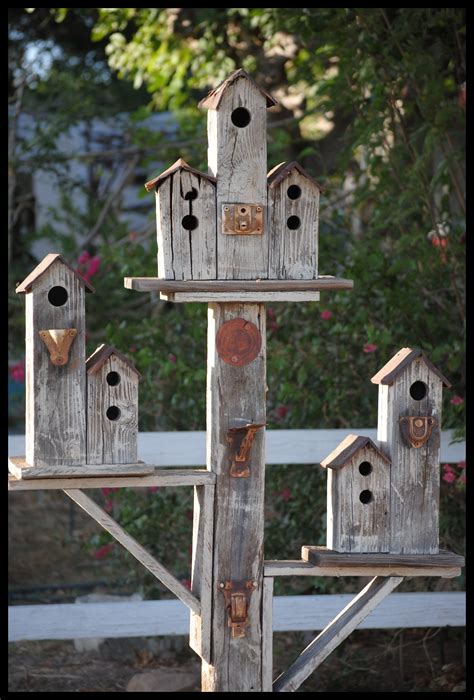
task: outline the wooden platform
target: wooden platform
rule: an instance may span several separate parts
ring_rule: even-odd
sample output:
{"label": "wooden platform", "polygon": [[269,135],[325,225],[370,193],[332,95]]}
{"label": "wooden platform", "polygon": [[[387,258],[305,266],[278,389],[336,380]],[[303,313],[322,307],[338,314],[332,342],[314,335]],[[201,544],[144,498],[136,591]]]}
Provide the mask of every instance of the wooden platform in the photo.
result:
{"label": "wooden platform", "polygon": [[18,457],[10,457],[8,461],[8,466],[10,473],[18,479],[36,479],[59,478],[82,477],[119,476],[132,476],[145,475],[153,473],[154,467],[141,462],[131,464],[79,465],[58,465],[32,466],[27,464],[24,456]]}

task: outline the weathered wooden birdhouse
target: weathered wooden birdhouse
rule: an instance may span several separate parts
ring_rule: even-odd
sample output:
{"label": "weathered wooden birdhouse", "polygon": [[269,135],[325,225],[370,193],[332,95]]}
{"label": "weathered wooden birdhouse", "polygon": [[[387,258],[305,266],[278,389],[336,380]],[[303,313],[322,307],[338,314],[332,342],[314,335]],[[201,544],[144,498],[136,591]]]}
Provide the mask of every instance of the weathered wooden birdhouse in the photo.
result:
{"label": "weathered wooden birdhouse", "polygon": [[268,224],[269,246],[269,278],[288,279],[315,279],[318,275],[318,226],[320,187],[296,161],[282,163],[271,170],[267,175],[268,189],[268,201],[269,219]]}
{"label": "weathered wooden birdhouse", "polygon": [[85,362],[85,292],[93,292],[94,288],[67,264],[60,254],[48,254],[43,260],[16,289],[16,293],[24,293],[26,298],[26,463],[31,466],[82,465],[86,460],[86,385]]}
{"label": "weathered wooden birdhouse", "polygon": [[390,460],[369,438],[350,434],[320,464],[328,470],[327,493],[327,548],[339,552],[390,552]]}
{"label": "weathered wooden birdhouse", "polygon": [[437,553],[439,541],[439,462],[442,400],[442,386],[449,387],[450,383],[420,349],[403,348],[372,378],[372,382],[379,385],[378,440],[382,450],[391,457],[390,508],[391,533],[390,538],[390,551],[394,553]]}
{"label": "weathered wooden birdhouse", "polygon": [[141,375],[130,361],[121,353],[113,347],[101,344],[87,360],[86,364],[87,374],[87,464],[106,464],[110,465],[133,464],[137,462],[138,411],[138,385]]}

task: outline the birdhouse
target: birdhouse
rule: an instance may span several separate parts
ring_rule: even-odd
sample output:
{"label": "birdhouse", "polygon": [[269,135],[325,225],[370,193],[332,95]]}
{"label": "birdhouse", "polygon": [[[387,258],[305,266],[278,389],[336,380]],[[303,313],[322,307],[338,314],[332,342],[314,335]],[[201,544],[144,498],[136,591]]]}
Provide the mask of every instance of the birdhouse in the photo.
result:
{"label": "birdhouse", "polygon": [[403,348],[370,380],[379,387],[378,442],[385,453],[391,456],[390,517],[391,524],[390,551],[394,553],[437,553],[439,541],[439,461],[442,399],[442,388],[451,386],[442,373],[432,364],[421,350]]}
{"label": "birdhouse", "polygon": [[350,434],[320,464],[328,470],[327,493],[327,548],[339,552],[390,552],[390,460],[369,438]]}
{"label": "birdhouse", "polygon": [[86,386],[85,363],[85,292],[93,292],[94,288],[67,264],[60,254],[48,254],[43,260],[16,289],[16,293],[25,293],[26,300],[26,463],[32,466],[79,465],[86,464]]}
{"label": "birdhouse", "polygon": [[133,464],[137,462],[138,406],[138,385],[141,375],[130,361],[121,353],[113,347],[101,344],[87,360],[86,364],[87,376],[87,464]]}
{"label": "birdhouse", "polygon": [[159,176],[146,183],[147,191],[156,190],[157,237],[158,249],[158,276],[163,279],[180,280],[207,280],[216,278],[216,205],[215,178],[192,168],[181,157]]}
{"label": "birdhouse", "polygon": [[320,187],[296,161],[282,163],[271,170],[267,175],[269,220],[268,224],[269,244],[269,279],[315,279],[318,275],[318,226]]}

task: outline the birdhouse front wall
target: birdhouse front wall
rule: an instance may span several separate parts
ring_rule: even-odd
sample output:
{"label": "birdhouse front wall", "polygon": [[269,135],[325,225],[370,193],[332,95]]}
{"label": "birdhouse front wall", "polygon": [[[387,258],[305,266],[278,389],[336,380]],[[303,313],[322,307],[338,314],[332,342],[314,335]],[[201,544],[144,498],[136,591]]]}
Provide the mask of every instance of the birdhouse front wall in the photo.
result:
{"label": "birdhouse front wall", "polygon": [[269,269],[268,278],[273,279],[315,279],[318,275],[318,237],[319,189],[296,170],[292,170],[284,180],[268,188],[268,206],[270,219],[268,223],[269,249]]}
{"label": "birdhouse front wall", "polygon": [[[32,290],[25,294],[26,302],[26,462],[32,466],[80,465],[86,463],[86,387],[85,364],[85,284],[58,259],[34,283]],[[67,365],[58,366],[53,364],[48,350],[39,334],[41,330],[76,329],[77,334],[70,348]]]}
{"label": "birdhouse front wall", "polygon": [[[439,498],[440,478],[439,459],[442,399],[442,381],[425,363],[421,357],[414,360],[394,381],[392,385],[379,385],[378,441],[383,449],[392,459],[391,482],[391,553],[416,553],[433,554],[438,552],[439,542]],[[399,420],[403,416],[432,416],[438,421],[429,439],[422,447],[417,448],[409,446],[402,435]]]}
{"label": "birdhouse front wall", "polygon": [[327,501],[327,547],[338,552],[357,552],[361,553],[390,551],[390,465],[378,456],[373,448],[366,447],[359,450],[345,466],[337,469],[328,468]]}
{"label": "birdhouse front wall", "polygon": [[87,374],[87,464],[129,464],[137,462],[138,410],[138,376],[123,362],[112,354],[96,372]]}
{"label": "birdhouse front wall", "polygon": [[216,191],[213,183],[184,169],[180,169],[166,179],[158,188],[156,194],[158,261],[158,276],[163,279],[188,280],[203,280],[216,279],[217,254],[216,249]]}

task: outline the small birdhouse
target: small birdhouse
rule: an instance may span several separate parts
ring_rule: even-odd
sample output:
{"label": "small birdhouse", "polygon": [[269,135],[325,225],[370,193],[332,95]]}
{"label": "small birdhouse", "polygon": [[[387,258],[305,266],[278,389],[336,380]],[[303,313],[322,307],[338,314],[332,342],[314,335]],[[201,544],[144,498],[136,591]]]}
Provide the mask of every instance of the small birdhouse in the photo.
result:
{"label": "small birdhouse", "polygon": [[432,364],[420,349],[403,348],[370,380],[379,387],[378,442],[385,453],[390,455],[391,461],[390,518],[391,522],[390,551],[394,553],[437,553],[439,542],[439,462],[442,398],[442,388],[451,386],[442,373]]}
{"label": "small birdhouse", "polygon": [[207,280],[216,278],[216,205],[215,178],[192,168],[181,157],[159,176],[146,183],[147,191],[156,190],[156,200],[158,259],[158,276],[163,279],[180,280]]}
{"label": "small birdhouse", "polygon": [[369,438],[350,434],[320,464],[328,470],[327,495],[327,548],[339,552],[357,552],[361,553],[390,551],[390,460]]}
{"label": "small birdhouse", "polygon": [[267,175],[269,220],[268,231],[270,239],[269,246],[269,279],[315,279],[318,275],[318,226],[320,187],[296,161],[282,163],[271,170]]}
{"label": "small birdhouse", "polygon": [[16,289],[16,293],[25,293],[26,299],[26,461],[30,466],[85,465],[86,453],[86,386],[85,363],[85,292],[93,292],[94,288],[67,264],[60,254],[48,254],[43,260]]}
{"label": "small birdhouse", "polygon": [[87,360],[86,364],[87,376],[87,464],[133,464],[137,462],[138,408],[138,385],[141,375],[130,361],[121,353],[113,347],[101,344]]}

